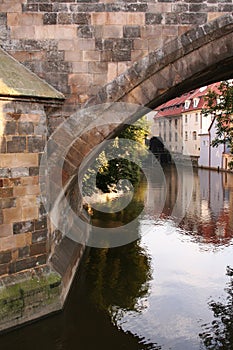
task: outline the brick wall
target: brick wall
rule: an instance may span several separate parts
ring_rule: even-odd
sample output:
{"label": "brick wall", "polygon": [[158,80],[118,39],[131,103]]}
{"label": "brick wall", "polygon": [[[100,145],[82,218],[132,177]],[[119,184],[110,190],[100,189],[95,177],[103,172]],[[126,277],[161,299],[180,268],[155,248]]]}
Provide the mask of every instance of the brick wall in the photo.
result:
{"label": "brick wall", "polygon": [[39,161],[45,145],[47,135],[46,126],[46,116],[43,104],[38,103],[0,100],[0,182],[0,275],[10,274],[45,264],[48,251],[47,228],[47,218],[44,213],[44,209],[40,198],[39,173]]}
{"label": "brick wall", "polygon": [[67,99],[64,109],[65,114],[68,115],[86,101],[90,96],[95,95],[102,86],[112,80],[139,59],[158,47],[194,26],[203,24],[227,12],[232,12],[233,8],[232,0],[195,0],[175,1],[153,0],[128,1],[94,0],[58,1],[24,0],[19,1],[11,0],[3,0],[0,5],[0,31],[3,48],[48,82],[66,95]]}

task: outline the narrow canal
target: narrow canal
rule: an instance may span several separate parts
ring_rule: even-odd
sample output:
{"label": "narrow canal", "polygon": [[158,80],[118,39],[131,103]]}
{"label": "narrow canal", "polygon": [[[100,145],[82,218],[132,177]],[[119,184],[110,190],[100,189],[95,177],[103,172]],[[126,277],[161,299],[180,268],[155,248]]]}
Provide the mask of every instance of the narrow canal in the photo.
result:
{"label": "narrow canal", "polygon": [[[153,177],[149,185],[149,191],[146,191],[146,184],[141,184],[133,204],[128,207],[128,211],[113,215],[112,222],[123,222],[144,206],[144,210],[137,218],[135,228],[142,235],[140,239],[124,246],[110,249],[92,248],[84,259],[78,272],[66,305],[63,312],[0,336],[0,349],[22,349],[79,350],[100,349],[104,350],[117,349],[138,350],[142,349],[165,350],[233,349],[233,260],[233,175],[200,169],[193,172],[184,167],[178,177],[175,168],[170,167],[165,170],[165,183]],[[97,225],[106,219],[98,213],[94,213],[93,222]],[[154,204],[159,199],[165,203],[162,212],[158,213]],[[178,221],[174,207],[181,208]]]}

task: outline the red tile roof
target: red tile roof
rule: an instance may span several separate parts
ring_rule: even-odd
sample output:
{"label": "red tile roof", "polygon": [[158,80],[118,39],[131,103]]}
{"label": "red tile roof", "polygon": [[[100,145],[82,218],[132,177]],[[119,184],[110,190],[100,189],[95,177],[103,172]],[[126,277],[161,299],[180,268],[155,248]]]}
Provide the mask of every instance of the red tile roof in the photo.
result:
{"label": "red tile roof", "polygon": [[[163,117],[168,117],[177,116],[183,113],[202,109],[205,105],[205,96],[208,92],[210,90],[212,91],[219,92],[218,88],[221,82],[217,82],[209,85],[208,86],[199,88],[191,91],[173,99],[163,104],[156,109],[157,114],[155,115],[155,119]],[[186,99],[191,101],[189,108],[185,109],[185,103]],[[195,108],[193,103],[195,98],[199,99],[197,106]]]}

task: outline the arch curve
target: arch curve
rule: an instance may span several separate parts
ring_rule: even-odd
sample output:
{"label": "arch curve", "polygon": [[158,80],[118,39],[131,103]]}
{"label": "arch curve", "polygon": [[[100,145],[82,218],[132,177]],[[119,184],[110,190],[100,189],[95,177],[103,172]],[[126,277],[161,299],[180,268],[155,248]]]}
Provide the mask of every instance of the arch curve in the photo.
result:
{"label": "arch curve", "polygon": [[[194,28],[156,50],[134,64],[127,70],[101,89],[98,94],[87,101],[83,109],[72,116],[79,129],[80,136],[73,140],[73,133],[68,127],[66,130],[58,129],[53,137],[58,143],[65,139],[66,154],[63,160],[63,184],[68,184],[71,180],[85,157],[89,155],[93,148],[106,139],[116,135],[120,128],[119,121],[114,120],[113,115],[109,121],[109,105],[119,102],[133,104],[142,107],[136,108],[134,115],[126,111],[120,118],[122,125],[130,119],[136,119],[157,106],[187,91],[219,80],[233,78],[233,14],[226,14],[206,24]],[[88,108],[96,111],[96,115],[91,117]]]}
{"label": "arch curve", "polygon": [[85,103],[84,108],[98,104],[109,102],[123,102],[136,103],[153,109],[170,99],[191,89],[220,80],[233,77],[233,14],[226,14],[212,21],[194,28],[181,35],[175,39],[167,43],[162,47],[152,52],[147,56],[136,62],[127,70],[111,82],[106,85],[93,97]]}
{"label": "arch curve", "polygon": [[[153,109],[165,102],[189,90],[223,79],[233,78],[233,14],[226,14],[206,24],[194,28],[183,34],[174,40],[167,43],[162,47],[152,52],[147,56],[136,62],[127,70],[105,86],[93,97],[84,104],[82,110],[73,115],[74,124],[62,129],[58,128],[53,136],[53,150],[61,143],[64,150],[63,157],[51,170],[62,173],[62,186],[61,190],[71,197],[76,194],[77,211],[81,211],[81,198],[75,190],[75,183],[77,171],[84,160],[91,156],[91,151],[104,140],[113,136],[120,130],[120,124],[111,115],[111,120],[108,120],[109,112],[109,105],[119,102],[140,105],[140,109],[135,108],[135,113],[125,113],[120,121],[123,126],[130,119],[137,119],[148,111],[147,107]],[[89,107],[98,109],[99,105],[104,107],[94,117],[89,112]],[[79,128],[79,136],[74,139],[74,129]],[[55,254],[51,260],[56,270]],[[63,251],[62,243],[56,249]],[[60,192],[58,187],[58,192],[54,192],[52,195]],[[107,103],[108,109],[103,106]],[[56,191],[56,182],[53,187]]]}
{"label": "arch curve", "polygon": [[[73,194],[75,185],[77,173],[81,166],[94,158],[99,150],[98,146],[106,139],[116,135],[122,127],[129,121],[135,120],[164,102],[191,89],[219,80],[233,77],[233,15],[227,14],[209,23],[191,30],[135,63],[126,71],[101,89],[98,94],[87,102],[83,109],[79,110],[57,129],[53,135],[49,147],[55,150],[56,159],[59,148],[61,151],[59,159],[51,161],[50,171],[53,179],[51,198],[57,203],[57,197],[66,191]],[[77,211],[81,210],[80,203],[77,203]],[[126,107],[122,111],[122,105]]]}

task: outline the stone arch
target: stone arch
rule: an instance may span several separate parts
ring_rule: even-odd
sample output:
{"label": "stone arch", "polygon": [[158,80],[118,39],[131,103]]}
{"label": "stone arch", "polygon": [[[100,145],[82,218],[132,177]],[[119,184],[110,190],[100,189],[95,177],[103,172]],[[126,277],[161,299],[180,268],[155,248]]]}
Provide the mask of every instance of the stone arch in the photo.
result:
{"label": "stone arch", "polygon": [[[227,14],[213,21],[198,27],[194,28],[172,41],[166,44],[161,48],[156,50],[134,64],[126,71],[101,89],[96,96],[87,101],[84,107],[82,114],[77,115],[78,128],[83,131],[82,135],[73,142],[73,137],[69,130],[58,130],[56,137],[58,142],[62,139],[66,139],[65,144],[70,147],[64,159],[63,174],[64,183],[67,184],[82,161],[91,151],[98,144],[117,133],[119,129],[119,125],[112,120],[111,126],[98,126],[106,122],[108,114],[103,113],[92,120],[87,108],[101,105],[107,103],[113,103],[118,102],[135,104],[153,109],[159,105],[189,90],[217,81],[233,77],[233,14]],[[139,118],[144,111],[146,110],[142,109],[136,116],[130,116],[126,113],[122,120],[122,124],[130,118]],[[89,127],[93,122],[93,126],[89,132],[85,133],[85,128]],[[135,113],[138,112],[136,108]]]}
{"label": "stone arch", "polygon": [[[62,175],[59,184],[55,182],[52,191],[59,194],[59,186],[65,188],[67,196],[74,200],[76,195],[76,210],[81,212],[81,203],[79,195],[75,189],[76,174],[83,160],[91,154],[92,150],[104,140],[116,135],[120,128],[129,118],[136,119],[145,114],[147,108],[154,109],[159,105],[191,89],[224,79],[233,78],[233,14],[227,14],[211,22],[194,28],[156,50],[134,64],[127,70],[105,86],[93,97],[86,102],[82,110],[73,115],[74,123],[57,129],[54,134],[51,146],[54,151],[61,145],[64,150],[62,159],[51,167],[51,171]],[[104,104],[114,104],[116,102],[136,104],[145,108],[135,109],[135,113],[127,114],[121,120],[121,125],[113,117],[109,123],[108,118],[109,105],[105,110]],[[55,269],[63,275],[69,267],[70,261],[66,257],[67,265],[63,267],[64,273],[59,266],[59,261],[65,260],[62,257],[67,249],[67,244],[73,245],[64,238],[57,246],[51,258],[51,262]],[[93,117],[89,112],[89,106],[102,112]],[[77,128],[80,135],[74,139],[75,128]],[[74,271],[69,273],[69,281]],[[99,108],[101,104],[104,109]]]}
{"label": "stone arch", "polygon": [[85,107],[107,102],[118,102],[116,101],[135,103],[153,108],[170,99],[192,88],[196,88],[202,85],[231,77],[233,73],[232,61],[233,61],[232,41],[233,35],[233,14],[227,14],[201,26],[197,26],[152,52],[147,56],[136,62],[126,71],[101,89],[96,96],[87,101]]}

